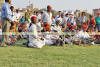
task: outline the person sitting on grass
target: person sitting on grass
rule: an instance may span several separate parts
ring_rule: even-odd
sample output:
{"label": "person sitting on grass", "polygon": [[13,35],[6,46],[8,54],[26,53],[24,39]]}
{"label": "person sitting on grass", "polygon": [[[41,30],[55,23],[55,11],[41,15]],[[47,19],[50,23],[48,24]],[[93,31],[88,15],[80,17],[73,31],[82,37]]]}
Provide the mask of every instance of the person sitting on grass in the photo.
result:
{"label": "person sitting on grass", "polygon": [[8,44],[9,45],[11,45],[17,41],[17,36],[15,32],[14,33],[12,28],[9,33]]}
{"label": "person sitting on grass", "polygon": [[36,16],[32,16],[31,19],[31,24],[29,30],[29,31],[31,34],[29,36],[29,40],[28,47],[35,48],[42,48],[45,44],[45,40],[41,37],[38,35],[37,26],[36,25],[37,21],[37,17]]}
{"label": "person sitting on grass", "polygon": [[84,29],[82,30],[78,33],[76,34],[76,38],[79,38],[80,39],[82,44],[87,45],[94,45],[94,38],[90,37],[88,33],[86,32],[88,27],[86,26],[81,27]]}
{"label": "person sitting on grass", "polygon": [[[60,24],[60,20],[58,18],[56,21],[56,25],[52,27],[52,31],[49,32],[52,33],[53,31],[53,34],[48,34],[44,36],[45,38],[46,45],[61,46],[64,46],[64,43],[60,36],[61,32],[62,33],[61,29],[59,25]],[[54,34],[59,33],[56,35]],[[49,33],[48,31],[47,33]]]}

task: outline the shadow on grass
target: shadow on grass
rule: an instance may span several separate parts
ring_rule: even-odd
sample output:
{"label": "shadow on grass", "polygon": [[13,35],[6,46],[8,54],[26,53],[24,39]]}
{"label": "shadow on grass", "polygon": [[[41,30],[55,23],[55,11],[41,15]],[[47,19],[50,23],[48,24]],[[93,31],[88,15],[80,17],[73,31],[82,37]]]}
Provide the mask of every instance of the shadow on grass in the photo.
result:
{"label": "shadow on grass", "polygon": [[22,44],[27,42],[27,40],[23,39],[22,39],[17,41],[13,44],[16,46],[21,47],[25,47],[27,46]]}

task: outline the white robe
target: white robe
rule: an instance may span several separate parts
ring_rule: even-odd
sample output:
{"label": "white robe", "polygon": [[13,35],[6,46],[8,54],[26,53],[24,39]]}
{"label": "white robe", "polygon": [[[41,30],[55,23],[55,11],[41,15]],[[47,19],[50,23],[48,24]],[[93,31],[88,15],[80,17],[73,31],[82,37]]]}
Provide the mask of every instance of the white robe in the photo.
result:
{"label": "white robe", "polygon": [[38,35],[37,28],[35,24],[32,24],[30,28],[29,29],[31,33],[29,36],[29,42],[28,46],[30,47],[37,48],[42,48],[45,44],[45,40],[40,40],[40,37]]}
{"label": "white robe", "polygon": [[90,38],[89,34],[86,32],[81,31],[75,36],[80,39],[83,38]]}
{"label": "white robe", "polygon": [[44,12],[42,16],[42,21],[44,22],[48,22],[48,23],[50,26],[53,22],[52,21],[52,13],[50,12],[51,13],[45,12]]}

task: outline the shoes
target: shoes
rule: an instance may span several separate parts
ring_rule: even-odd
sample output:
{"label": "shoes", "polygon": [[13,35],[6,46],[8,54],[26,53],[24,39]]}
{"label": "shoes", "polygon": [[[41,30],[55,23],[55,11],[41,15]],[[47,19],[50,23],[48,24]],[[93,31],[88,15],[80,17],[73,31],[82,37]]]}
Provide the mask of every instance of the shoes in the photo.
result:
{"label": "shoes", "polygon": [[5,44],[1,44],[1,47],[9,47]]}

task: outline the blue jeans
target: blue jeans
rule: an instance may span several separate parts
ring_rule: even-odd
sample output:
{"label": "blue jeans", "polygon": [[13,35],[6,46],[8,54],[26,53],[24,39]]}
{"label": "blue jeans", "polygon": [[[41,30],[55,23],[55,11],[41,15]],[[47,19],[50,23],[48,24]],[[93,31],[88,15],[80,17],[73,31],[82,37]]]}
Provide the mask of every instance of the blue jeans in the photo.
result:
{"label": "blue jeans", "polygon": [[97,25],[97,28],[100,33],[100,25]]}

